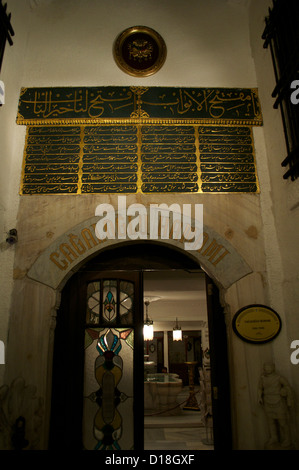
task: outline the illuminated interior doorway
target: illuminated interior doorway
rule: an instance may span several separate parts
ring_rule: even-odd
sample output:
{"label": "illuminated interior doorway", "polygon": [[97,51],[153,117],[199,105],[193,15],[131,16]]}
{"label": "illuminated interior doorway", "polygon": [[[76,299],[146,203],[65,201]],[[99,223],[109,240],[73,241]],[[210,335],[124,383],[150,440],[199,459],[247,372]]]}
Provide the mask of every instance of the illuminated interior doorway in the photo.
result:
{"label": "illuminated interior doorway", "polygon": [[[145,450],[169,450],[173,449],[190,450],[214,450],[210,354],[206,284],[206,274],[201,271],[185,270],[155,271],[144,271],[143,277],[144,287],[144,299],[149,301],[148,311],[150,320],[153,320],[154,335],[152,340],[145,341],[145,388],[144,392],[145,406]],[[178,340],[174,340],[173,331],[178,327],[181,333]]]}
{"label": "illuminated interior doorway", "polygon": [[[106,250],[96,257],[86,262],[68,281],[62,291],[60,308],[57,314],[54,349],[51,417],[49,449],[70,449],[75,448],[107,450],[140,450],[145,447],[144,432],[144,390],[145,370],[144,365],[145,345],[143,339],[145,283],[149,282],[153,273],[174,284],[175,280],[171,276],[189,273],[189,276],[200,276],[207,292],[211,291],[208,285],[214,285],[193,259],[184,252],[164,244],[144,242],[136,243],[129,242]],[[225,420],[225,430],[230,429],[228,378],[226,373],[218,381],[219,371],[227,371],[227,360],[224,349],[226,338],[223,315],[218,303],[206,297],[208,323],[214,324],[222,343],[213,344],[209,356],[211,363],[211,389],[221,389],[221,404],[216,396],[212,396],[213,418],[213,447],[218,448],[230,448],[229,432],[219,440]],[[199,374],[203,363],[199,344],[202,344],[203,333],[199,327],[195,331],[186,323],[182,323],[185,343],[191,332],[198,331],[191,341],[199,359],[195,374]],[[164,340],[157,338],[160,350],[159,355],[170,369],[174,364],[166,354],[169,344],[165,339],[166,330],[159,328]],[[185,311],[179,322],[189,321]],[[134,305],[128,316],[127,305]],[[214,338],[209,328],[209,339]],[[86,384],[86,378],[92,379],[90,383]],[[211,304],[217,304],[217,308],[211,308]],[[172,313],[174,325],[176,313]],[[190,358],[190,350],[186,358]]]}

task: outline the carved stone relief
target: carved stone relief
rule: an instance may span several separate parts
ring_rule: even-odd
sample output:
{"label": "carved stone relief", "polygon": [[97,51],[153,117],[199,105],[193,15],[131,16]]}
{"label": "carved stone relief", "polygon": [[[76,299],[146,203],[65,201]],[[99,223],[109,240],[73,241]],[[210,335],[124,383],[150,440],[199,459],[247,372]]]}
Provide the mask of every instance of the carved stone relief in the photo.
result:
{"label": "carved stone relief", "polygon": [[293,448],[292,443],[290,419],[290,415],[294,405],[294,401],[293,392],[287,380],[275,371],[275,365],[271,363],[265,363],[263,367],[263,372],[260,378],[258,389],[258,398],[259,404],[263,407],[267,421],[269,432],[269,438],[265,445],[265,450],[278,450],[283,449],[287,450]]}

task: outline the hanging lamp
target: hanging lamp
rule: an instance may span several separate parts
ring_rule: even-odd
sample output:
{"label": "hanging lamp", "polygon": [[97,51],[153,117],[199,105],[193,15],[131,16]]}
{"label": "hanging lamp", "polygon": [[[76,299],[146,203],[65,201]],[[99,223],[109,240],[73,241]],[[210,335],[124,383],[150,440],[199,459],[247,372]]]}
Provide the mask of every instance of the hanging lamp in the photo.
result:
{"label": "hanging lamp", "polygon": [[150,319],[148,315],[148,307],[150,302],[147,300],[145,301],[146,311],[146,316],[144,324],[143,333],[145,342],[146,341],[152,341],[153,339],[154,334],[153,325],[153,321],[151,320]]}
{"label": "hanging lamp", "polygon": [[182,339],[182,331],[178,324],[178,321],[176,317],[176,323],[174,328],[173,329],[173,341],[181,341]]}

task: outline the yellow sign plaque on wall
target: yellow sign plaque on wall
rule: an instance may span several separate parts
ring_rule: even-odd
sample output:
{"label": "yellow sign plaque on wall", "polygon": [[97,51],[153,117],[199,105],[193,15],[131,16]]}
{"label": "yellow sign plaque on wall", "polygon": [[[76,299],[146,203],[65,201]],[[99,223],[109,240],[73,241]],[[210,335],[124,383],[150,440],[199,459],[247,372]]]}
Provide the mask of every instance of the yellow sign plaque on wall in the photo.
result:
{"label": "yellow sign plaque on wall", "polygon": [[256,344],[264,344],[274,339],[279,334],[281,327],[281,320],[278,314],[272,308],[259,304],[247,306],[239,310],[234,316],[232,326],[236,335],[246,342]]}

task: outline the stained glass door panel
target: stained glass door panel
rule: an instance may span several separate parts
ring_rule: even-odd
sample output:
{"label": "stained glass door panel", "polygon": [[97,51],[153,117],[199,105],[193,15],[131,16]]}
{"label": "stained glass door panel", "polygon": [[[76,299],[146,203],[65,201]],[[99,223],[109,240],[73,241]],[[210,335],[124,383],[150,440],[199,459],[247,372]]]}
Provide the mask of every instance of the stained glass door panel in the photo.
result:
{"label": "stained glass door panel", "polygon": [[86,323],[100,325],[108,324],[113,325],[115,324],[124,325],[132,324],[133,320],[134,306],[134,283],[130,281],[117,279],[104,279],[88,283],[87,290],[87,313]]}
{"label": "stained glass door panel", "polygon": [[136,288],[137,282],[137,274],[126,277],[123,274],[108,276],[98,276],[94,274],[87,280],[86,287],[84,365],[83,413],[82,430],[83,448],[87,450],[131,450],[136,448],[136,436],[139,432],[136,427],[136,396],[136,388],[137,378],[133,371],[138,362],[140,354],[136,354],[136,329],[141,331],[143,315],[138,311],[138,301],[141,290]]}
{"label": "stained glass door panel", "polygon": [[83,411],[83,445],[86,450],[129,450],[134,448],[133,393],[134,395],[133,375],[134,329],[119,328],[86,328],[85,334],[84,394]]}

